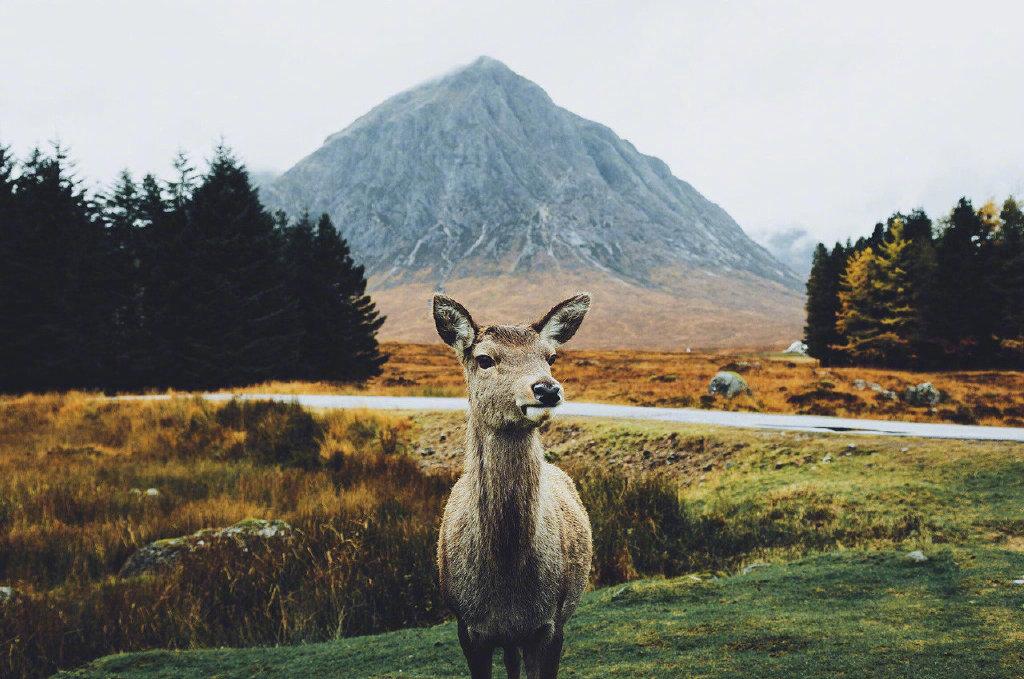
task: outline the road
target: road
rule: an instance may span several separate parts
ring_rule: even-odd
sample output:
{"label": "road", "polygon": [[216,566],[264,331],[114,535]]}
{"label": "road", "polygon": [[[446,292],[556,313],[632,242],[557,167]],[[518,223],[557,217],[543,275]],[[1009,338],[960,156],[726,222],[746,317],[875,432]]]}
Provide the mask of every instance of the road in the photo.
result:
{"label": "road", "polygon": [[[591,417],[686,423],[724,427],[828,433],[856,434],[944,439],[1010,441],[1024,442],[1024,428],[855,419],[819,416],[720,411],[682,408],[668,408],[568,402],[556,410],[556,416]],[[343,395],[235,394],[220,392],[203,395],[210,400],[221,401],[235,398],[255,400],[295,401],[306,407],[329,409],[363,409],[417,411],[460,411],[466,409],[467,401],[461,398]],[[122,398],[163,399],[169,396],[122,397]]]}

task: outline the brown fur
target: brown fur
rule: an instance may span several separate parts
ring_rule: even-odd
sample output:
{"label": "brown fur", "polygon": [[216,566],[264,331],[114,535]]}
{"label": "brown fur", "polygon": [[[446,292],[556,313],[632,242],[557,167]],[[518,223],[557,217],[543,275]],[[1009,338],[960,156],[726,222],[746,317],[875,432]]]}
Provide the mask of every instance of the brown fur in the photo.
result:
{"label": "brown fur", "polygon": [[[546,317],[532,326],[495,326],[479,329],[462,306],[440,295],[434,298],[434,316],[440,334],[456,351],[462,361],[469,392],[470,407],[464,470],[446,505],[438,545],[438,568],[442,595],[459,619],[459,636],[474,679],[490,676],[491,655],[496,647],[503,647],[508,676],[518,677],[521,653],[529,677],[556,677],[561,650],[563,625],[576,609],[588,581],[592,551],[590,523],[572,480],[561,470],[545,461],[537,427],[547,414],[536,416],[525,406],[537,403],[531,387],[540,382],[556,386],[548,364],[558,345],[573,336],[589,305],[589,297],[581,294],[555,307]],[[483,369],[477,362],[479,356],[491,357],[495,365]]]}

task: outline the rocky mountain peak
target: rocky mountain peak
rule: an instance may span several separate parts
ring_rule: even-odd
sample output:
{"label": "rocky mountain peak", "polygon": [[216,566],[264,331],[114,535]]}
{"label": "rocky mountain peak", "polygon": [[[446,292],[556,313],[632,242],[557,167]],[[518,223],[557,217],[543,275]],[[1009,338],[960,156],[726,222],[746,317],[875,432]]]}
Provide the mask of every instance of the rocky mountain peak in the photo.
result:
{"label": "rocky mountain peak", "polygon": [[671,173],[662,161],[642,154],[607,128],[557,106],[542,88],[491,57],[481,57],[467,65],[394,96],[326,140],[322,146],[267,187],[265,197],[270,204],[295,214],[304,209],[329,213],[368,270],[375,286],[388,286],[411,280],[429,280],[440,286],[452,278],[509,275],[548,270],[598,271],[646,286],[663,286],[682,268],[721,272],[741,271],[796,289],[798,279],[744,233],[728,214]]}

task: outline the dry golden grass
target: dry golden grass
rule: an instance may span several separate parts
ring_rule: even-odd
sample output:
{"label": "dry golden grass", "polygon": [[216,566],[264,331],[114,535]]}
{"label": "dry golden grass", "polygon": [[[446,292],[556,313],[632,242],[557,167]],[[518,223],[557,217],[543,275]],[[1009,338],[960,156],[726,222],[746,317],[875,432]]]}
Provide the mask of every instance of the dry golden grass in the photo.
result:
{"label": "dry golden grass", "polygon": [[[852,367],[822,368],[811,358],[752,352],[681,353],[631,350],[568,350],[563,351],[552,372],[564,385],[569,399],[651,406],[694,407],[765,412],[833,415],[863,418],[1024,426],[1024,371],[996,371],[916,372]],[[336,385],[328,383],[269,383],[240,390],[252,392],[299,393],[353,393],[430,396],[462,396],[465,392],[461,369],[451,351],[441,344],[387,344],[382,345],[390,357],[382,375],[364,385]],[[915,407],[881,397],[870,389],[856,389],[854,381],[860,379],[899,393],[909,386],[929,381],[949,397],[933,408]],[[719,369],[738,368],[754,393],[731,400],[707,397],[707,383]]]}
{"label": "dry golden grass", "polygon": [[[0,676],[42,676],[106,653],[151,648],[292,644],[434,622],[444,615],[434,580],[436,528],[461,445],[454,415],[399,416],[365,412],[310,413],[295,405],[263,402],[218,404],[190,398],[153,402],[110,402],[85,393],[0,399],[0,585],[14,587],[14,598],[0,602]],[[549,451],[575,478],[595,531],[594,585],[642,576],[733,568],[747,560],[845,546],[949,541],[982,532],[994,541],[1020,538],[1020,447],[1004,444],[913,443],[767,432],[710,431],[648,423],[581,423],[554,423],[543,433]],[[165,573],[120,578],[121,567],[134,550],[151,541],[233,523],[246,518],[285,519],[298,531],[280,542],[224,539],[185,553],[180,563]],[[156,497],[131,491],[156,487]]]}

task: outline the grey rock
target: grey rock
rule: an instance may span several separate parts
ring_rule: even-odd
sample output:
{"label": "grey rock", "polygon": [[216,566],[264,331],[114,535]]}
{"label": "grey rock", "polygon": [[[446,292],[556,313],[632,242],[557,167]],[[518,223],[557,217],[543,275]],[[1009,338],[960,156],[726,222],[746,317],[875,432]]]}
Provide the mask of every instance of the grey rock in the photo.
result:
{"label": "grey rock", "polygon": [[733,398],[743,393],[752,393],[747,383],[738,373],[729,371],[719,371],[711,380],[709,384],[708,391],[710,395],[721,395],[727,398]]}
{"label": "grey rock", "polygon": [[762,568],[768,567],[770,564],[762,562],[757,562],[749,564],[742,569],[741,574],[747,575],[757,569]]}
{"label": "grey rock", "polygon": [[231,537],[238,539],[278,539],[290,537],[294,534],[294,530],[288,523],[279,520],[247,519],[227,527],[201,530],[191,535],[155,541],[137,550],[123,565],[119,574],[122,577],[129,577],[166,570],[178,562],[184,553],[207,547],[214,539]]}
{"label": "grey rock", "polygon": [[808,347],[806,343],[798,340],[793,342],[784,352],[785,354],[808,355]]}
{"label": "grey rock", "polygon": [[910,561],[918,563],[922,563],[928,561],[928,557],[920,550],[914,550],[906,554],[906,559]]}
{"label": "grey rock", "polygon": [[145,492],[146,497],[156,497],[160,496],[160,491],[155,488],[148,488]]}
{"label": "grey rock", "polygon": [[427,279],[438,285],[449,279],[551,270],[599,271],[646,285],[657,286],[664,272],[697,268],[717,276],[752,276],[800,292],[804,282],[746,234],[724,210],[672,174],[665,162],[642,153],[605,126],[580,117],[556,105],[543,89],[492,58],[481,57],[469,65],[391,97],[336,134],[259,193],[267,205],[295,216],[308,209],[311,214],[328,213],[377,286]]}
{"label": "grey rock", "polygon": [[902,396],[903,400],[909,404],[915,406],[933,406],[937,404],[942,400],[942,393],[930,383],[926,382],[905,389]]}
{"label": "grey rock", "polygon": [[827,453],[821,460],[822,464],[827,464],[832,463],[833,459],[833,457],[831,453]]}
{"label": "grey rock", "polygon": [[14,599],[16,595],[16,590],[9,586],[0,586],[0,605],[6,604],[8,602]]}

